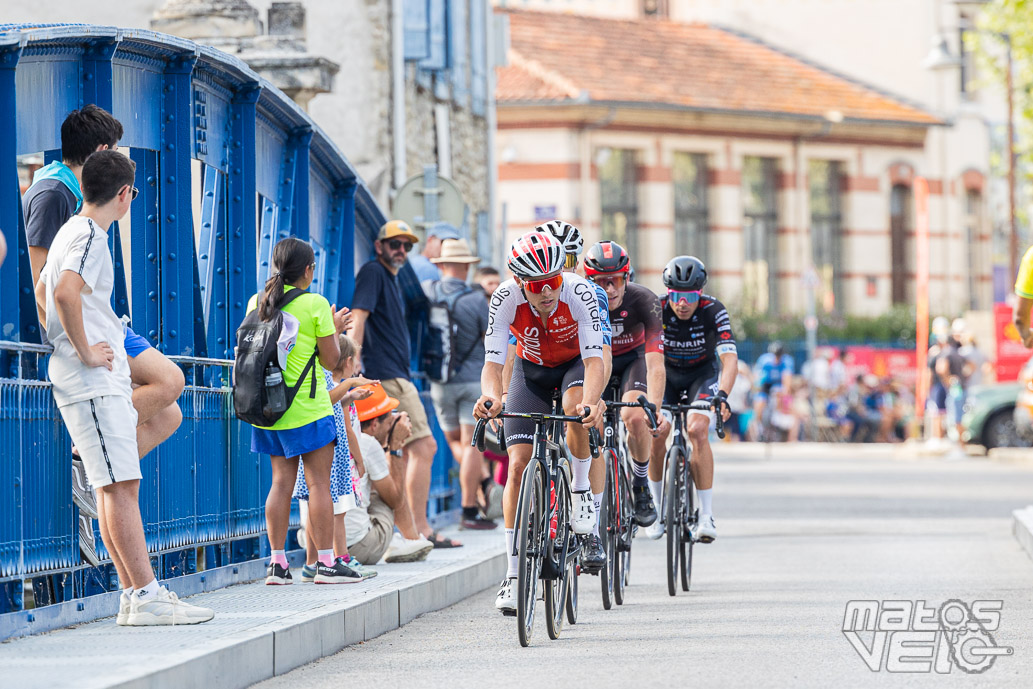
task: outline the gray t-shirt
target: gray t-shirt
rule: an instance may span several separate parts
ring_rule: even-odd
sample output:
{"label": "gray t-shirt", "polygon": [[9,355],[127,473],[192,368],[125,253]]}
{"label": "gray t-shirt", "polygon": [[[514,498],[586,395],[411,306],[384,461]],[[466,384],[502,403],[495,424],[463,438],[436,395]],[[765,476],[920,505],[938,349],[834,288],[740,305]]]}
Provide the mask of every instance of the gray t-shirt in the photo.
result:
{"label": "gray t-shirt", "polygon": [[49,250],[59,230],[75,213],[77,206],[77,199],[63,182],[57,179],[44,179],[35,183],[27,190],[23,199],[23,208],[28,246],[39,247]]}
{"label": "gray t-shirt", "polygon": [[[489,308],[482,291],[472,290],[455,301],[453,317],[458,326],[456,337],[456,356],[461,359],[461,363],[450,383],[467,383],[480,381],[485,357],[483,338],[487,329]],[[447,296],[469,287],[464,282],[455,278],[443,278],[440,283],[442,293]]]}

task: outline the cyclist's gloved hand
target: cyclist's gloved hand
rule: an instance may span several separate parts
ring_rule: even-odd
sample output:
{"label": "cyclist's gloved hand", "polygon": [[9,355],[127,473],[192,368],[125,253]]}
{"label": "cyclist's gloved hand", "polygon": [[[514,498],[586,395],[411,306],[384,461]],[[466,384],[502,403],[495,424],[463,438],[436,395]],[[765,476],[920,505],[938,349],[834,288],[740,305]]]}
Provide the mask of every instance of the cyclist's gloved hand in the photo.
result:
{"label": "cyclist's gloved hand", "polygon": [[605,408],[605,404],[602,400],[598,400],[595,404],[589,404],[583,401],[577,408],[579,413],[584,416],[581,424],[587,427],[596,426],[601,422]]}
{"label": "cyclist's gloved hand", "polygon": [[725,421],[730,417],[731,411],[730,406],[727,401],[727,393],[723,390],[719,389],[715,394],[711,404],[716,413],[722,413],[722,420]]}
{"label": "cyclist's gloved hand", "polygon": [[[479,419],[488,418],[492,418],[502,412],[502,403],[500,399],[487,395],[482,394],[475,404],[474,411],[474,416]],[[486,402],[491,404],[486,406]]]}

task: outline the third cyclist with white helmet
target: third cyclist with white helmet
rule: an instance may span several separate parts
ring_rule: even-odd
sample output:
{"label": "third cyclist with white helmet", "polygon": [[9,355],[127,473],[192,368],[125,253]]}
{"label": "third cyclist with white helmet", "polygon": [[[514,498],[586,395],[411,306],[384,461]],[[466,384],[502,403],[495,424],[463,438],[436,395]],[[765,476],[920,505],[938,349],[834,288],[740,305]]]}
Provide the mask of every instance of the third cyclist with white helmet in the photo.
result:
{"label": "third cyclist with white helmet", "polygon": [[[707,280],[706,268],[698,258],[679,255],[667,264],[662,277],[668,293],[661,301],[664,336],[664,353],[667,370],[665,400],[669,404],[679,404],[683,392],[687,393],[687,399],[698,406],[690,411],[687,432],[692,451],[691,471],[699,496],[700,516],[693,534],[694,539],[707,544],[717,538],[711,505],[714,468],[713,453],[707,435],[715,410],[726,421],[730,415],[727,396],[735,381],[738,362],[736,346],[728,312],[720,301],[702,292]],[[656,505],[662,505],[663,469],[667,432],[655,438],[649,470],[649,485]],[[651,538],[658,539],[664,534],[664,525],[658,519],[646,532]]]}

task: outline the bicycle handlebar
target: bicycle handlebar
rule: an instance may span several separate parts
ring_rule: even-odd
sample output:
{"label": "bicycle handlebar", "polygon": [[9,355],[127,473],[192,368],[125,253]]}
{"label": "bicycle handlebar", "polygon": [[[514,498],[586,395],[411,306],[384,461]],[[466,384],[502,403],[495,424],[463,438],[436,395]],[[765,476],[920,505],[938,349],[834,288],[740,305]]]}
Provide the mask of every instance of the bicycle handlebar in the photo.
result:
{"label": "bicycle handlebar", "polygon": [[658,423],[656,415],[656,406],[649,402],[645,395],[639,395],[636,402],[606,402],[607,408],[642,408],[645,412],[649,421],[652,430],[658,429]]}
{"label": "bicycle handlebar", "polygon": [[[580,416],[547,414],[541,413],[512,413],[504,411],[492,418],[516,418],[529,419],[535,421],[556,421],[572,423],[581,423],[587,414]],[[478,419],[474,432],[471,445],[476,447],[482,453],[485,448],[484,435],[489,418]],[[598,430],[594,427],[588,428],[590,452],[593,457],[598,457],[600,448],[602,444]],[[505,451],[505,445],[504,434],[499,433],[499,446]],[[487,401],[484,406],[490,409],[491,402]]]}
{"label": "bicycle handlebar", "polygon": [[[663,404],[662,409],[667,410],[675,414],[679,414],[687,412],[693,409],[698,409],[696,402],[690,403],[683,402],[678,404]],[[715,410],[715,429],[720,439],[725,439],[723,415],[720,405],[715,405],[709,402],[709,407]],[[723,401],[723,404],[727,405],[727,401]]]}

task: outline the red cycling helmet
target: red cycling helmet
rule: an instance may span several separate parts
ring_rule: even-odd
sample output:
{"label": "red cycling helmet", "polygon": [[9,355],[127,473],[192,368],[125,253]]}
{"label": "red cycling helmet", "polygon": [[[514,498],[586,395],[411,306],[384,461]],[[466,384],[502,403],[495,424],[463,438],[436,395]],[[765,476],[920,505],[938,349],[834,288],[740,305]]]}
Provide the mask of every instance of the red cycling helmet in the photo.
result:
{"label": "red cycling helmet", "polygon": [[630,260],[625,249],[615,242],[610,240],[604,240],[593,245],[588,251],[584,260],[584,267],[586,276],[590,276],[605,274],[627,274],[630,270]]}

